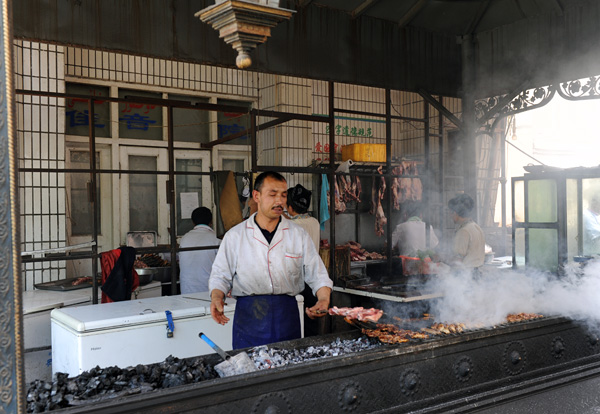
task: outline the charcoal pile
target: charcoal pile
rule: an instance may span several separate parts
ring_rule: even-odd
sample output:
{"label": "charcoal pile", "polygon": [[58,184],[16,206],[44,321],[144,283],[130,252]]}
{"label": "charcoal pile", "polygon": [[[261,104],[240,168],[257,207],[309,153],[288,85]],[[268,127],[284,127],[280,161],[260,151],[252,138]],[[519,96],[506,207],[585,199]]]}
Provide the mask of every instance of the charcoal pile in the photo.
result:
{"label": "charcoal pile", "polygon": [[[45,412],[72,406],[78,406],[151,391],[158,389],[167,388],[218,378],[213,366],[202,357],[180,359],[170,356],[161,363],[124,368],[114,367],[103,368],[97,367],[74,378],[69,378],[68,374],[56,373],[52,382],[37,380],[30,383],[27,393],[27,413]],[[301,363],[322,358],[333,357],[375,348],[382,345],[376,341],[364,336],[358,339],[344,340],[338,338],[330,343],[318,346],[310,346],[304,349],[281,349],[264,346],[255,347],[248,353],[259,370]]]}
{"label": "charcoal pile", "polygon": [[260,370],[280,367],[288,365],[301,363],[322,358],[333,357],[362,351],[375,348],[381,346],[381,344],[364,336],[360,338],[349,340],[341,340],[338,338],[330,343],[318,346],[310,346],[305,349],[286,349],[270,348],[265,345],[256,347],[251,350],[250,355],[256,366]]}
{"label": "charcoal pile", "polygon": [[101,368],[97,367],[74,378],[69,378],[68,374],[56,373],[51,383],[39,380],[30,383],[27,393],[27,413],[34,413],[44,412],[71,406],[82,405],[150,391],[157,389],[173,387],[218,378],[217,374],[211,365],[207,364],[202,357],[179,359],[170,355],[166,360],[160,363],[145,365],[139,365],[122,369],[117,367]]}

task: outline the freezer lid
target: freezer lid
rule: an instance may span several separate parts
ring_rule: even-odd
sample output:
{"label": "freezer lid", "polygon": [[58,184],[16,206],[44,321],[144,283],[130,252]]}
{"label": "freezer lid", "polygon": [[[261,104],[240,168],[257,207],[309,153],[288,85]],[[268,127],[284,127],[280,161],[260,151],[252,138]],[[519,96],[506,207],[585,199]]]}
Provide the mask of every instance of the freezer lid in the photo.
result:
{"label": "freezer lid", "polygon": [[204,316],[211,311],[202,303],[190,299],[186,299],[179,296],[167,296],[101,304],[52,310],[51,320],[62,324],[72,330],[81,333],[92,331],[105,330],[162,322],[166,322],[166,310],[170,310],[176,327],[178,319]]}
{"label": "freezer lid", "polygon": [[72,292],[67,293],[65,292],[41,290],[29,290],[22,293],[23,303],[23,315],[45,311],[52,309],[75,305],[89,302],[91,299],[90,295],[82,294],[76,294]]}
{"label": "freezer lid", "polygon": [[[210,292],[200,292],[184,294],[183,293],[182,297],[187,299],[194,300],[202,302],[206,306],[209,313],[210,313],[210,303],[211,301],[210,296]],[[225,305],[224,312],[231,312],[235,311],[236,299],[227,297],[225,300]]]}

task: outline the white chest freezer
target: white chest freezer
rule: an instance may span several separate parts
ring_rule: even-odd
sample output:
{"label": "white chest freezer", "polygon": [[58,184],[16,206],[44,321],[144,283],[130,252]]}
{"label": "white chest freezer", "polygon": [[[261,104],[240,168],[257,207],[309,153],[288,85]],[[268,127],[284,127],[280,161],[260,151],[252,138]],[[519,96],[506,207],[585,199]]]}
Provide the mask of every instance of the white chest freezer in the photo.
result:
{"label": "white chest freezer", "polygon": [[[227,304],[224,314],[232,320],[224,327],[213,321],[210,315],[210,304],[204,301],[186,298],[180,295],[151,298],[54,310],[51,314],[52,332],[52,372],[68,373],[72,377],[97,366],[103,367],[114,366],[124,367],[161,362],[170,355],[180,358],[190,357],[213,353],[212,349],[198,337],[198,333],[203,332],[225,350],[232,350],[232,325],[234,313],[234,306]],[[174,329],[172,337],[168,337],[166,311],[170,311],[173,319]]]}
{"label": "white chest freezer", "polygon": [[38,290],[22,292],[23,303],[24,353],[25,379],[27,384],[36,379],[49,381],[52,377],[51,362],[51,311],[56,308],[75,306],[89,303],[91,299],[90,295],[61,292]]}

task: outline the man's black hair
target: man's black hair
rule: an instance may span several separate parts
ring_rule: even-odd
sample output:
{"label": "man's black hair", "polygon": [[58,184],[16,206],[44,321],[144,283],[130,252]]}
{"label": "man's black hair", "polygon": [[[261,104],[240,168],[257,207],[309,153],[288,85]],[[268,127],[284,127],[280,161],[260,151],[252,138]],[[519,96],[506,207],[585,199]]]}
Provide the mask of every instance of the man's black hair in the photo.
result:
{"label": "man's black hair", "polygon": [[272,171],[267,171],[262,173],[256,178],[256,179],[254,183],[254,190],[259,191],[259,193],[261,189],[265,179],[269,177],[274,179],[278,181],[286,182],[286,179],[280,174],[276,172]]}
{"label": "man's black hair", "polygon": [[469,217],[471,212],[474,207],[474,201],[469,195],[465,194],[460,194],[449,201],[448,204],[449,209],[455,212],[459,216],[465,218]]}
{"label": "man's black hair", "polygon": [[195,226],[201,224],[208,225],[211,223],[212,219],[212,213],[209,208],[203,207],[197,207],[192,213],[192,220]]}

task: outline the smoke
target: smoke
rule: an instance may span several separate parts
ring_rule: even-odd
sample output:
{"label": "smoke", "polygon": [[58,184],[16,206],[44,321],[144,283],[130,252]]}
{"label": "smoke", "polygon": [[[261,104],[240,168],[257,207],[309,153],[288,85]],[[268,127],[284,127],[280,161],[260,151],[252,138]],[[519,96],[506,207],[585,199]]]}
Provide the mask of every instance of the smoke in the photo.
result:
{"label": "smoke", "polygon": [[436,320],[451,323],[463,322],[470,327],[478,327],[491,326],[506,322],[506,315],[513,313],[537,313],[546,316],[563,316],[587,322],[593,326],[600,321],[600,260],[591,261],[583,270],[577,265],[566,266],[565,274],[559,277],[555,275],[534,270],[520,271],[494,269],[484,269],[481,274],[476,276],[466,271],[450,272],[431,277],[424,287],[423,292],[435,292],[443,295],[438,299],[430,302],[430,312]]}

